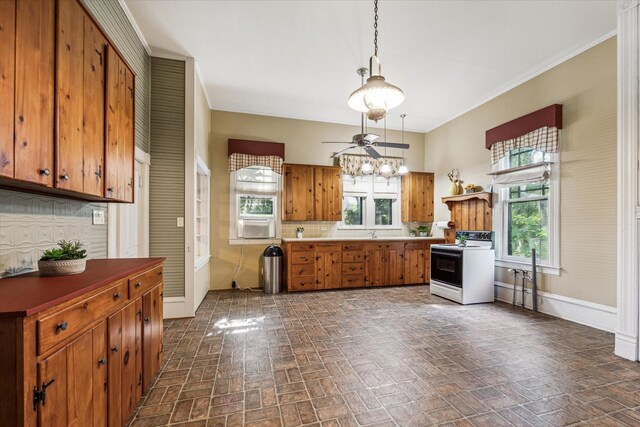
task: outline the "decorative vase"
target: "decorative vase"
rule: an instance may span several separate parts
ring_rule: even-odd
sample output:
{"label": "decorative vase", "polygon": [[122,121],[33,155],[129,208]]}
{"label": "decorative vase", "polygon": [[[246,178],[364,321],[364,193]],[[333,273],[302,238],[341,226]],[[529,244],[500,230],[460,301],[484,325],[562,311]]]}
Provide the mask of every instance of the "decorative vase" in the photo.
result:
{"label": "decorative vase", "polygon": [[424,231],[420,231],[422,232],[419,232],[420,237],[428,237],[428,232]]}
{"label": "decorative vase", "polygon": [[296,237],[300,239],[304,238],[303,237],[303,232],[297,231],[296,233]]}
{"label": "decorative vase", "polygon": [[457,192],[456,194],[460,195],[464,193],[464,190],[461,184],[460,183],[459,181],[457,184]]}
{"label": "decorative vase", "polygon": [[460,194],[459,193],[459,186],[456,181],[452,181],[451,184],[450,189],[450,193],[452,196]]}
{"label": "decorative vase", "polygon": [[84,272],[86,267],[86,258],[81,259],[67,260],[38,261],[38,268],[41,276],[53,276],[77,274]]}

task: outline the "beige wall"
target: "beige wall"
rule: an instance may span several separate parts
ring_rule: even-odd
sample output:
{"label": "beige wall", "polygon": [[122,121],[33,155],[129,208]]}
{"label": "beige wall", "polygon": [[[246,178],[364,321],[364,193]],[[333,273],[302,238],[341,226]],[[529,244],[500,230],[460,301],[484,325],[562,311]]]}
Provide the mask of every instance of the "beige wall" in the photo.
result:
{"label": "beige wall", "polygon": [[[469,112],[425,134],[425,167],[436,173],[435,196],[436,220],[448,218],[449,213],[445,205],[437,202],[447,194],[449,184],[446,173],[453,168],[458,168],[465,182],[478,184],[491,183],[490,177],[486,175],[491,169],[490,152],[484,148],[485,131],[510,120],[555,103],[563,104],[564,128],[561,133],[561,212],[560,259],[562,270],[560,276],[543,275],[541,290],[565,296],[610,306],[616,306],[616,41],[615,37],[596,46]],[[497,280],[510,283],[513,279],[502,269],[498,269]]]}
{"label": "beige wall", "polygon": [[[231,138],[280,142],[285,143],[285,162],[306,164],[329,165],[334,163],[330,157],[331,153],[347,146],[332,144],[322,144],[321,141],[349,141],[352,135],[360,132],[359,126],[354,126],[218,111],[213,110],[211,114],[212,120],[211,124],[212,134],[211,143],[212,189],[211,234],[212,250],[211,273],[211,289],[226,289],[231,287],[231,281],[240,259],[241,246],[229,246],[229,181],[227,147],[227,140]],[[245,245],[242,265],[236,280],[241,287],[255,287],[258,283],[258,259],[265,245]],[[405,132],[405,142],[411,143],[411,149],[405,152],[408,167],[412,170],[424,171],[424,135],[420,133]],[[400,141],[402,134],[398,131],[387,131],[389,141]],[[388,156],[401,155],[400,150],[388,150]],[[381,130],[370,130],[381,135]]]}

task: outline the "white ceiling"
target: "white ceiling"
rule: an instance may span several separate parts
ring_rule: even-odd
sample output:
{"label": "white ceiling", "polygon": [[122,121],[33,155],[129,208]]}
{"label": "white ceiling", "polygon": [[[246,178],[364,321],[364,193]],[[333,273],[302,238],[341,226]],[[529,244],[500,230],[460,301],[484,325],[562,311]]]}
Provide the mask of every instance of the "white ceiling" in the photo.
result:
{"label": "white ceiling", "polygon": [[[359,114],[347,107],[347,97],[361,84],[355,70],[367,64],[373,49],[373,1],[256,1],[124,0],[153,53],[168,52],[196,58],[213,109],[341,123],[359,124]],[[434,128],[612,34],[616,27],[616,1],[529,1],[421,1],[381,0],[379,8],[379,54],[386,79],[404,90],[406,98],[404,103],[389,113],[388,127],[400,128],[399,114],[406,113],[407,130],[425,131]]]}

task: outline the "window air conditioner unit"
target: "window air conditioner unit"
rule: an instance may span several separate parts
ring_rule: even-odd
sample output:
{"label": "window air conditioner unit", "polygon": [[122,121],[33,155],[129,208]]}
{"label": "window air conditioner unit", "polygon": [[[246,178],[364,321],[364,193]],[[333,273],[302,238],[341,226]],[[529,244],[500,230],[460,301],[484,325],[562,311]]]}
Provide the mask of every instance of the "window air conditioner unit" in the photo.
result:
{"label": "window air conditioner unit", "polygon": [[238,232],[238,237],[248,239],[256,239],[275,238],[275,222],[274,218],[244,218],[239,221]]}

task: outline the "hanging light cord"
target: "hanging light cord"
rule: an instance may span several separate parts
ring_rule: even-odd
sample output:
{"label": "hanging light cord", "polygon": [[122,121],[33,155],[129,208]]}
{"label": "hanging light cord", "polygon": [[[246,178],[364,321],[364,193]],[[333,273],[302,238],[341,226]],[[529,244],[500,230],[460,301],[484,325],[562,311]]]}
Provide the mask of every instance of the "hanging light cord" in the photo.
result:
{"label": "hanging light cord", "polygon": [[378,0],[374,0],[374,50],[374,54],[377,58],[378,52],[378,44],[377,40],[378,36]]}

